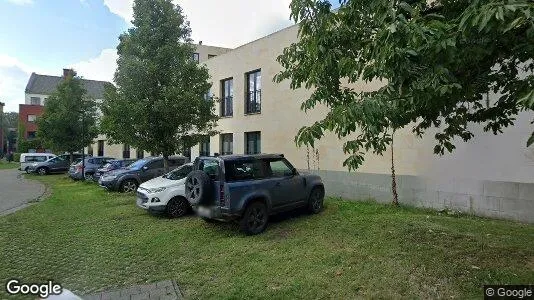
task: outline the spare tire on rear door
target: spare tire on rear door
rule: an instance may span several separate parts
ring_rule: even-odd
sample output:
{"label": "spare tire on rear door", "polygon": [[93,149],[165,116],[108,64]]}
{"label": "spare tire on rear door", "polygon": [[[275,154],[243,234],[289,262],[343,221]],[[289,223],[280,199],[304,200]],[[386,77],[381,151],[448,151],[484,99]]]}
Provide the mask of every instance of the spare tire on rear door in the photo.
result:
{"label": "spare tire on rear door", "polygon": [[205,172],[197,170],[192,172],[187,176],[185,184],[185,194],[187,199],[191,205],[208,204],[212,199],[213,189],[210,178]]}

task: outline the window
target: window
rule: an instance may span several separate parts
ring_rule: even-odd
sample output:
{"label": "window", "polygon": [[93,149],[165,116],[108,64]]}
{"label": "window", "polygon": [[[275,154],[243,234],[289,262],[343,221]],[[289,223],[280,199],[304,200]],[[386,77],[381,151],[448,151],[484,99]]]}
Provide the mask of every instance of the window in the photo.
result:
{"label": "window", "polygon": [[162,159],[158,159],[158,160],[152,162],[147,165],[148,168],[151,169],[160,169],[164,167],[164,163]]}
{"label": "window", "polygon": [[206,160],[201,160],[199,165],[199,169],[204,171],[207,175],[213,178],[214,177],[218,177],[219,171],[219,164],[217,160],[205,159]]}
{"label": "window", "polygon": [[211,101],[213,98],[211,92],[212,91],[208,91],[208,92],[204,94],[204,100],[209,101]]}
{"label": "window", "polygon": [[208,54],[208,59],[210,59],[215,57],[218,55]]}
{"label": "window", "polygon": [[93,149],[92,145],[89,145],[88,148],[87,153],[89,156],[93,156]]}
{"label": "window", "polygon": [[48,159],[47,158],[46,156],[28,156],[25,158],[25,162],[27,163],[32,162],[44,162]]}
{"label": "window", "polygon": [[104,156],[104,140],[98,140],[98,156]]}
{"label": "window", "polygon": [[30,100],[30,104],[33,105],[41,105],[41,101],[40,97],[31,97]]}
{"label": "window", "polygon": [[265,166],[264,162],[260,160],[256,160],[252,161],[241,161],[229,162],[225,163],[225,171],[226,179],[228,182],[244,180],[248,180],[261,179],[266,177]]}
{"label": "window", "polygon": [[261,132],[257,131],[259,132],[246,132],[245,135],[245,154],[257,154],[261,153]]}
{"label": "window", "polygon": [[123,159],[129,159],[131,154],[130,150],[130,146],[125,144],[123,146],[123,155],[122,153]]}
{"label": "window", "polygon": [[27,118],[28,122],[34,123],[35,121],[36,123],[36,115],[28,115]]}
{"label": "window", "polygon": [[247,114],[261,113],[261,70],[257,70],[246,74],[246,78],[247,82],[247,86],[246,105],[245,110]]}
{"label": "window", "polygon": [[221,116],[225,117],[232,116],[233,116],[233,80],[231,77],[230,79],[222,80],[221,83],[221,89],[222,93],[221,98],[222,99],[221,104]]}
{"label": "window", "polygon": [[200,148],[199,156],[210,156],[210,137],[206,137],[204,141],[201,142],[199,146]]}
{"label": "window", "polygon": [[192,171],[193,167],[190,165],[185,165],[183,166],[178,168],[164,176],[164,178],[171,180],[178,180],[186,178],[188,174]]}
{"label": "window", "polygon": [[144,157],[144,152],[143,150],[137,149],[136,154],[137,159],[143,159]]}
{"label": "window", "polygon": [[198,63],[200,61],[200,57],[199,53],[193,53],[192,59],[196,62]]}
{"label": "window", "polygon": [[231,134],[221,134],[220,137],[221,143],[220,147],[220,151],[222,155],[229,155],[233,154],[233,134],[229,133]]}
{"label": "window", "polygon": [[35,139],[36,137],[36,132],[34,131],[30,131],[28,132],[27,133],[27,139],[32,140],[30,139]]}
{"label": "window", "polygon": [[293,169],[282,159],[278,159],[280,160],[275,160],[269,161],[268,168],[268,173],[269,173],[271,177],[282,177],[291,176],[293,173]]}
{"label": "window", "polygon": [[180,166],[184,165],[185,163],[185,159],[173,158],[174,159],[169,159],[169,166],[173,167]]}

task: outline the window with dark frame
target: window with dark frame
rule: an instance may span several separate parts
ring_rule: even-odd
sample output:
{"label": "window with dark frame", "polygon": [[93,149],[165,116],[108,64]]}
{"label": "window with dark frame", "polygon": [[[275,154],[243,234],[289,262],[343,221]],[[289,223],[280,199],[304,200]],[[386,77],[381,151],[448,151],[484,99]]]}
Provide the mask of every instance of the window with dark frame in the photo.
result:
{"label": "window with dark frame", "polygon": [[219,114],[223,117],[228,117],[233,116],[233,78],[229,78],[221,81],[221,114]]}
{"label": "window with dark frame", "polygon": [[129,159],[131,155],[130,146],[125,144],[123,146],[123,159]]}
{"label": "window with dark frame", "polygon": [[231,133],[227,134],[221,134],[220,137],[220,151],[221,155],[229,155],[233,154],[233,134]]}
{"label": "window with dark frame", "polygon": [[30,104],[33,105],[41,105],[41,101],[40,97],[31,97],[30,100]]}
{"label": "window with dark frame", "polygon": [[261,112],[261,70],[256,70],[246,74],[246,81],[247,89],[245,109],[246,114],[255,114]]}
{"label": "window with dark frame", "polygon": [[106,141],[102,140],[98,140],[98,156],[104,156],[104,142]]}
{"label": "window with dark frame", "polygon": [[92,145],[89,145],[87,149],[87,153],[89,156],[93,156],[93,149]]}
{"label": "window with dark frame", "polygon": [[249,155],[262,153],[261,152],[261,132],[257,131],[258,132],[245,132],[245,154],[249,154]]}
{"label": "window with dark frame", "polygon": [[199,156],[210,156],[210,137],[206,137],[200,144],[199,146],[200,150],[199,152]]}
{"label": "window with dark frame", "polygon": [[192,57],[195,62],[199,63],[200,59],[200,57],[199,53],[193,53],[193,56]]}
{"label": "window with dark frame", "polygon": [[144,157],[144,150],[138,149],[136,151],[136,158],[139,159],[143,159]]}
{"label": "window with dark frame", "polygon": [[27,121],[31,123],[35,123],[37,118],[37,116],[35,115],[28,115],[27,117]]}

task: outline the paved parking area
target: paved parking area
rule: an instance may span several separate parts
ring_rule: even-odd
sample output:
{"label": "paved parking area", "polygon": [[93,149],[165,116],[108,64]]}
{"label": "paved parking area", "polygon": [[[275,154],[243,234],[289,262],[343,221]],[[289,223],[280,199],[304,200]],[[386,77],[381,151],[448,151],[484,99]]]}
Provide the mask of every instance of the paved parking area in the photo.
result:
{"label": "paved parking area", "polygon": [[33,201],[43,196],[46,190],[44,185],[36,181],[23,179],[21,172],[15,169],[13,170],[0,170],[0,216],[12,213],[29,205]]}
{"label": "paved parking area", "polygon": [[145,285],[133,286],[125,289],[102,292],[95,294],[85,296],[81,297],[85,300],[106,300],[110,299],[125,300],[160,300],[183,299],[180,291],[176,282],[169,280],[159,282]]}

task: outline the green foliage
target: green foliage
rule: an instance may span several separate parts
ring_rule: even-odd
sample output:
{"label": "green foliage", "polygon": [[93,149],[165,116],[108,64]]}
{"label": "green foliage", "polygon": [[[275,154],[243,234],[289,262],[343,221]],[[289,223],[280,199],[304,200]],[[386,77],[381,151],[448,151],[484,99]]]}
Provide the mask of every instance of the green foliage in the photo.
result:
{"label": "green foliage", "polygon": [[13,153],[13,161],[16,162],[20,162],[20,158],[21,154],[20,152],[16,152],[18,153]]}
{"label": "green foliage", "polygon": [[[300,24],[299,34],[300,40],[286,48],[278,60],[284,68],[275,78],[277,83],[290,78],[292,88],[313,88],[313,94],[301,105],[304,111],[322,103],[331,109],[324,119],[301,129],[296,138],[297,145],[312,145],[328,131],[334,132],[341,138],[357,135],[344,144],[344,152],[349,155],[344,164],[354,170],[362,164],[365,152],[383,153],[392,140],[387,131],[411,126],[414,134],[421,136],[431,127],[437,127],[435,154],[454,151],[456,137],[468,142],[474,135],[468,128],[469,123],[483,123],[485,132],[501,133],[503,128],[512,125],[519,111],[534,108],[534,2],[525,0],[428,1],[424,0],[400,1],[379,0],[375,1],[353,0],[342,0],[338,12],[333,12],[328,1],[312,0],[293,0],[291,4],[292,18]],[[356,91],[343,82],[354,83],[360,81],[381,82],[383,86],[373,91]],[[488,101],[489,94],[496,95],[496,101]],[[534,142],[534,134],[529,141],[529,145]]]}
{"label": "green foliage", "polygon": [[136,0],[134,4],[134,14],[133,27],[120,36],[118,67],[115,76],[116,87],[110,85],[106,87],[105,97],[102,107],[103,116],[101,126],[102,130],[108,137],[111,142],[127,144],[139,149],[167,156],[183,151],[183,144],[196,144],[205,134],[214,134],[213,129],[217,120],[213,101],[206,101],[204,97],[211,86],[207,68],[196,63],[192,58],[194,51],[190,36],[191,31],[180,6],[172,4],[171,0],[150,0],[144,1]]}
{"label": "green foliage", "polygon": [[37,134],[46,147],[58,152],[67,152],[72,153],[80,150],[91,143],[98,133],[96,123],[97,112],[95,100],[88,97],[80,79],[76,77],[69,76],[62,82],[58,86],[56,92],[49,96],[45,106],[43,115],[37,120],[39,128]]}

